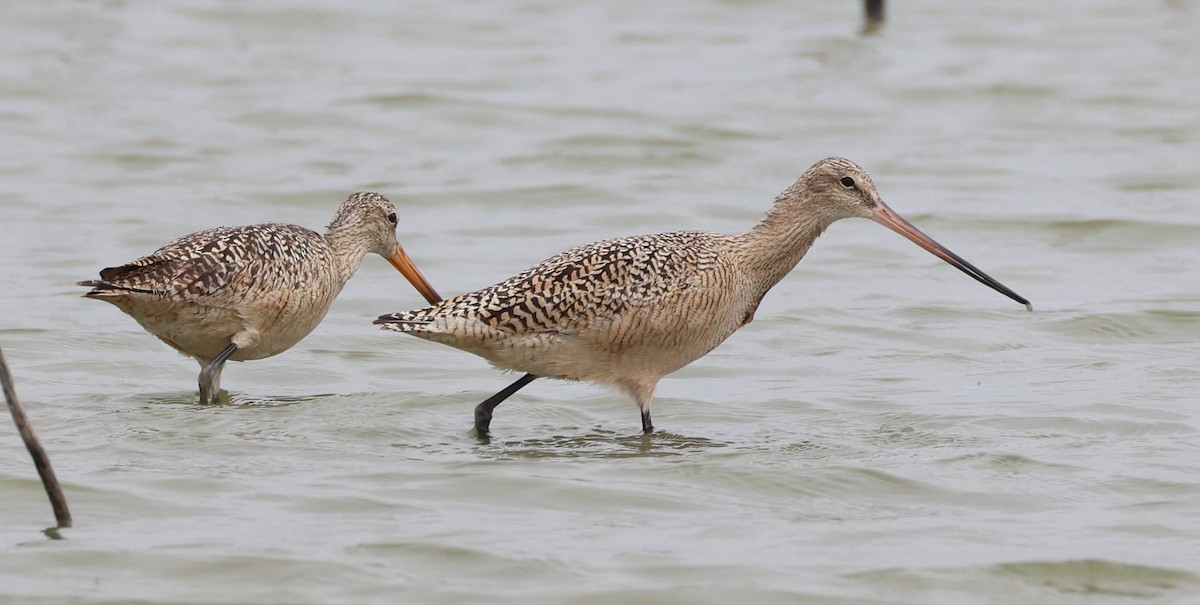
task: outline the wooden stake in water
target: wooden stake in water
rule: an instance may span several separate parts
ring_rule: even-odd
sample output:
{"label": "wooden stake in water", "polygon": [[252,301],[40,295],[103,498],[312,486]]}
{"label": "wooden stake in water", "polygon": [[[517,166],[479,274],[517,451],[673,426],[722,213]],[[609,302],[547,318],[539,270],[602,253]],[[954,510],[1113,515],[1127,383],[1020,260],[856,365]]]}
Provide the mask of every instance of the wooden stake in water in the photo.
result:
{"label": "wooden stake in water", "polygon": [[31,455],[49,498],[59,527],[70,527],[72,522],[70,513],[64,496],[52,468],[48,457],[26,415],[16,394],[11,375],[1,349],[0,352],[0,380],[9,408],[18,431]]}

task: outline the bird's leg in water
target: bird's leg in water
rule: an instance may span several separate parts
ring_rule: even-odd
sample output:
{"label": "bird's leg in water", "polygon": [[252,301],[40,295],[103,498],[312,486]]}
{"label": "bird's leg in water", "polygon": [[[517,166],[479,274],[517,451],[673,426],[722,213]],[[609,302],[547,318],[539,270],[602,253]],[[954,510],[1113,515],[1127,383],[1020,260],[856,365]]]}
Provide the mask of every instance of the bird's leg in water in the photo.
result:
{"label": "bird's leg in water", "polygon": [[650,411],[647,407],[641,410],[641,418],[642,422],[643,434],[650,434],[655,430],[652,424]]}
{"label": "bird's leg in water", "polygon": [[527,373],[503,390],[477,405],[475,409],[475,427],[478,437],[488,436],[494,409],[502,402],[530,382],[538,377]]}
{"label": "bird's leg in water", "polygon": [[207,405],[214,402],[219,393],[221,373],[225,362],[239,349],[236,344],[231,343],[220,353],[214,359],[203,365],[199,377],[200,401],[201,405]]}
{"label": "bird's leg in water", "polygon": [[651,434],[654,430],[651,418],[651,405],[656,388],[657,380],[650,382],[631,382],[625,385],[625,388],[637,403],[640,410],[641,416],[643,434],[647,435]]}

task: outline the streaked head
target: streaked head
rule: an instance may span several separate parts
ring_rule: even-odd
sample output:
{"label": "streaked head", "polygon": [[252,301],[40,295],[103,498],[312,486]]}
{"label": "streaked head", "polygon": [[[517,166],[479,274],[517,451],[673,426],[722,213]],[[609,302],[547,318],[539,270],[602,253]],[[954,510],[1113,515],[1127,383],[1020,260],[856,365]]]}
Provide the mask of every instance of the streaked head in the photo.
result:
{"label": "streaked head", "polygon": [[777,197],[777,203],[794,204],[806,214],[815,215],[828,223],[850,217],[872,218],[875,209],[882,203],[874,184],[867,172],[855,163],[843,158],[832,157],[821,160],[807,170],[798,181]]}
{"label": "streaked head", "polygon": [[845,218],[857,217],[870,219],[896,232],[975,279],[1032,310],[1029,301],[986,274],[925,234],[895,212],[882,201],[871,178],[861,166],[843,158],[831,157],[817,162],[791,187],[780,195],[777,202],[793,202],[806,213],[815,214],[829,223]]}
{"label": "streaked head", "polygon": [[333,220],[327,228],[330,233],[343,233],[350,232],[367,240],[371,251],[385,258],[408,279],[413,286],[432,304],[443,300],[409,258],[397,239],[396,230],[398,223],[398,217],[395,206],[383,195],[372,192],[358,192],[348,197],[339,208]]}

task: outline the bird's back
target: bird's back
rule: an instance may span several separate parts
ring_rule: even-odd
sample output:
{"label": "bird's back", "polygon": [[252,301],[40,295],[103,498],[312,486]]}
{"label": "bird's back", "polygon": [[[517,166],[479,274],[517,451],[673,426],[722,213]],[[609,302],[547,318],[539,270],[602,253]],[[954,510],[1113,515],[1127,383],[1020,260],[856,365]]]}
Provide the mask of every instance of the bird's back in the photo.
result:
{"label": "bird's back", "polygon": [[664,375],[707,353],[743,324],[742,310],[748,297],[732,251],[733,236],[695,231],[618,238],[589,244],[563,252],[499,284],[443,301],[438,305],[380,318],[389,328],[479,354],[497,366],[541,375],[611,382],[634,371]]}

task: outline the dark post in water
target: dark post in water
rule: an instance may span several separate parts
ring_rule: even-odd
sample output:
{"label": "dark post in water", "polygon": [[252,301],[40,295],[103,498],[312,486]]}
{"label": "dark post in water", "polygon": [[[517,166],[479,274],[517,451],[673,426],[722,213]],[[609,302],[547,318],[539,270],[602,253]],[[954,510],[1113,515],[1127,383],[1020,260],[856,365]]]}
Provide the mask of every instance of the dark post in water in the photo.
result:
{"label": "dark post in water", "polygon": [[32,457],[50,500],[59,527],[69,527],[71,523],[71,516],[65,499],[52,468],[48,457],[26,415],[16,394],[11,375],[2,353],[0,350],[0,380],[9,408],[18,431]]}

